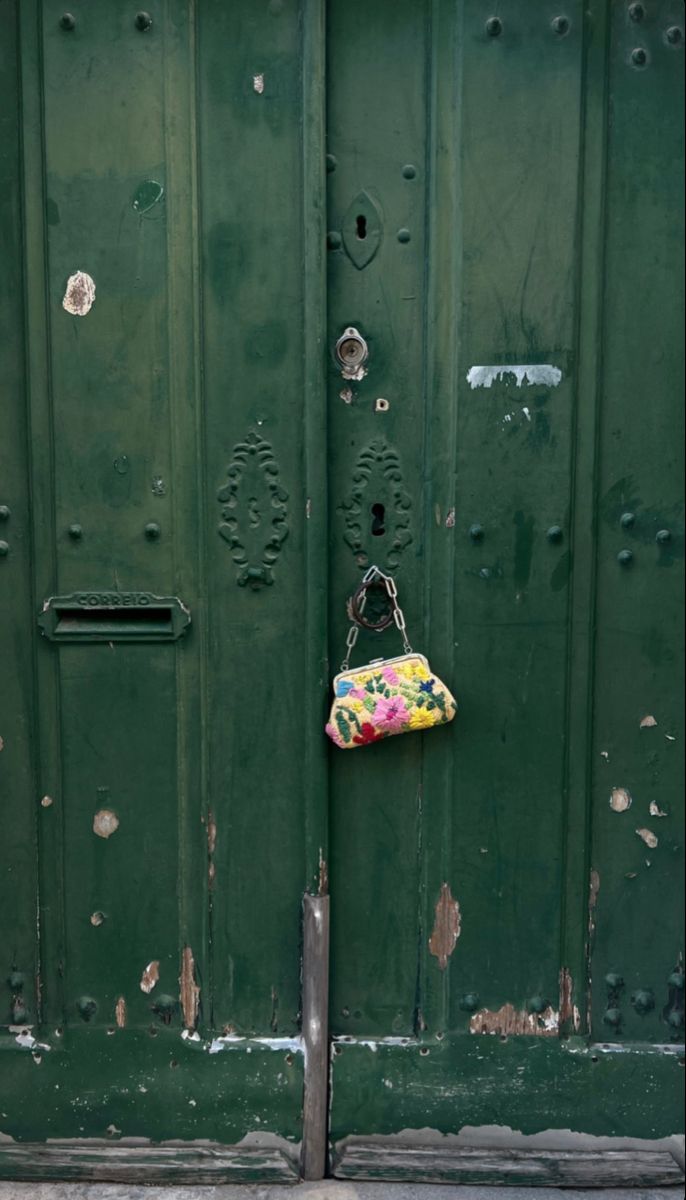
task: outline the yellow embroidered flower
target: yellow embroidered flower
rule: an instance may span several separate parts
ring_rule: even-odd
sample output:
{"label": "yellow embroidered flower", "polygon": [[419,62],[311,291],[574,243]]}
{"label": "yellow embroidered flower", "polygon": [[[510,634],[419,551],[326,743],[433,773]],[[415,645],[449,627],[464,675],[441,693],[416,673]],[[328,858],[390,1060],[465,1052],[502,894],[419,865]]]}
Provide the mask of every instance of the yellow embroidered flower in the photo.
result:
{"label": "yellow embroidered flower", "polygon": [[411,681],[413,678],[416,664],[409,662],[396,664],[395,669],[396,673],[406,679]]}
{"label": "yellow embroidered flower", "polygon": [[418,729],[431,727],[436,721],[437,715],[435,710],[430,711],[426,708],[417,708],[412,711],[409,722],[410,729]]}
{"label": "yellow embroidered flower", "polygon": [[416,660],[413,660],[395,665],[395,670],[397,674],[401,675],[407,680],[411,682],[428,679],[430,675],[426,667],[422,662]]}

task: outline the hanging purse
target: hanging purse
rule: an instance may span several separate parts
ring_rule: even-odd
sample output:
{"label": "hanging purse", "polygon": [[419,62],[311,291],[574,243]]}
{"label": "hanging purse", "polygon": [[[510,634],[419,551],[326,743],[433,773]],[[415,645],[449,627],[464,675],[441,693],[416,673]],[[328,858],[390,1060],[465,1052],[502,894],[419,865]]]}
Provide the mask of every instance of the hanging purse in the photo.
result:
{"label": "hanging purse", "polygon": [[[457,706],[451,692],[432,671],[425,656],[413,651],[408,640],[403,613],[398,603],[395,580],[373,565],[365,574],[349,605],[349,613],[353,622],[346,640],[346,656],[333,682],[334,698],[325,732],[339,748],[349,749],[368,744],[398,734],[445,724],[453,719]],[[360,625],[379,632],[394,622],[401,634],[404,651],[402,655],[388,659],[376,659],[362,667],[350,669],[350,656],[357,640]],[[390,611],[374,624],[363,616],[369,586],[385,588],[390,602]]]}

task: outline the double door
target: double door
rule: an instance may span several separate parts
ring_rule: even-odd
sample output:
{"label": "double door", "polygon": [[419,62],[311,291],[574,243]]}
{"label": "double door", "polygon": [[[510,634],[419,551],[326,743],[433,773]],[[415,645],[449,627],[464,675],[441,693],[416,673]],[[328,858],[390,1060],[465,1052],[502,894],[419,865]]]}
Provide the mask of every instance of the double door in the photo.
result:
{"label": "double door", "polygon": [[[282,1178],[298,1173],[398,1174],[501,1179],[503,1146],[555,1130],[653,1140],[678,1133],[684,972],[676,921],[681,883],[679,622],[683,529],[679,490],[680,362],[679,252],[683,6],[514,2],[496,14],[484,3],[270,0],[232,5],[161,0],[148,11],[102,0],[6,2],[4,175],[2,560],[4,664],[2,906],[6,1029],[0,1040],[4,1174],[105,1173]],[[395,577],[413,644],[458,696],[452,725],[342,752],[324,737],[331,678],[344,654],[348,598],[373,562]],[[356,662],[400,652],[393,635],[361,632]]]}

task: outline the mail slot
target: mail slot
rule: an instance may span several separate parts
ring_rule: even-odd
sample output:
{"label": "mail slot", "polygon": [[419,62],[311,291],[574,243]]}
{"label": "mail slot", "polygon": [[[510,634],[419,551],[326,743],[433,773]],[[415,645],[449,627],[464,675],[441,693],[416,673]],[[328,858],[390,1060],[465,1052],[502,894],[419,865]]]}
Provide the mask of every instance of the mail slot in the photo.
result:
{"label": "mail slot", "polygon": [[161,597],[145,592],[84,591],[66,596],[52,597],[45,601],[38,622],[44,636],[53,641],[71,642],[156,641],[174,641],[184,633],[190,622],[190,612],[178,597]]}

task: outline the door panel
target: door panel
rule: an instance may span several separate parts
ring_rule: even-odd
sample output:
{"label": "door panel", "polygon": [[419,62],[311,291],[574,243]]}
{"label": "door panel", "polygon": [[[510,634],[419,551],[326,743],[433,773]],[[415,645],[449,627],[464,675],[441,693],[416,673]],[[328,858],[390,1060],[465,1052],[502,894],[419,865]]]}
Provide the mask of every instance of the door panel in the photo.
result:
{"label": "door panel", "polygon": [[[666,1136],[681,1128],[678,1052],[683,1037],[682,968],[671,904],[681,887],[679,788],[675,735],[681,518],[679,476],[665,432],[682,424],[675,262],[681,133],[663,114],[677,109],[678,44],[665,33],[679,18],[674,6],[662,5],[639,31],[622,6],[567,7],[562,25],[549,5],[518,4],[496,19],[485,4],[431,5],[393,21],[392,52],[387,52],[387,22],[335,1],[330,7],[328,151],[337,161],[329,177],[330,229],[341,229],[348,197],[366,188],[384,215],[384,241],[362,269],[330,233],[330,341],[358,321],[370,348],[368,375],[341,404],[339,377],[331,379],[332,655],[344,639],[344,604],[357,576],[334,509],[350,510],[363,531],[363,551],[382,565],[392,562],[392,530],[370,542],[371,481],[351,490],[362,447],[382,437],[400,464],[414,538],[397,558],[395,574],[415,646],[458,694],[459,715],[449,728],[378,745],[332,760],[332,1125],[335,1173],[345,1175],[420,1170],[363,1138],[371,1135],[497,1125],[531,1134],[550,1129],[630,1136]],[[390,636],[366,638],[359,659],[397,652]],[[631,813],[610,808],[612,788],[637,789]],[[411,335],[398,336],[394,320],[416,296]],[[422,282],[405,280],[418,243]],[[639,417],[648,393],[660,412]],[[635,551],[629,567],[616,558],[624,545]],[[669,816],[649,818],[659,795]],[[627,508],[636,512],[630,530],[618,524]],[[415,97],[411,120],[397,95]],[[373,410],[378,395],[390,399],[388,412]],[[403,172],[424,148],[412,179]],[[628,1082],[640,1070],[640,1095]],[[671,535],[656,545],[658,526]],[[644,845],[654,830],[660,847]]]}
{"label": "door panel", "polygon": [[[325,821],[312,811],[312,781],[323,774],[324,627],[311,604],[315,567],[321,577],[324,502],[307,525],[308,499],[321,464],[319,403],[312,423],[313,382],[321,368],[323,213],[320,120],[323,41],[314,35],[309,5],[243,6],[164,4],[146,17],[119,3],[80,5],[65,24],[63,7],[48,3],[15,7],[22,75],[24,215],[14,196],[14,294],[7,292],[8,316],[19,322],[17,350],[7,345],[8,371],[20,375],[22,336],[29,369],[10,449],[13,539],[7,561],[13,583],[8,649],[18,692],[4,715],[11,783],[21,811],[3,875],[21,909],[6,968],[14,980],[2,1085],[15,1097],[2,1130],[18,1140],[94,1138],[212,1139],[230,1147],[249,1133],[259,1141],[231,1165],[239,1176],[292,1176],[301,1134],[304,1051],[300,1035],[301,905],[306,883],[319,877]],[[157,640],[155,622],[168,598],[178,598],[182,635]],[[72,598],[66,617],[49,615],[51,638],[41,637],[35,620],[48,597]],[[39,947],[35,946],[34,822],[38,822]],[[63,306],[71,275],[91,276],[96,291],[88,307],[88,279]],[[24,332],[21,303],[21,221],[25,231]],[[7,163],[16,179],[18,146],[10,140]],[[32,498],[33,544],[21,517]],[[304,188],[313,218],[302,224]],[[260,1134],[278,1135],[267,1152]],[[20,757],[28,735],[32,763]],[[15,995],[26,996],[24,1022]]]}

